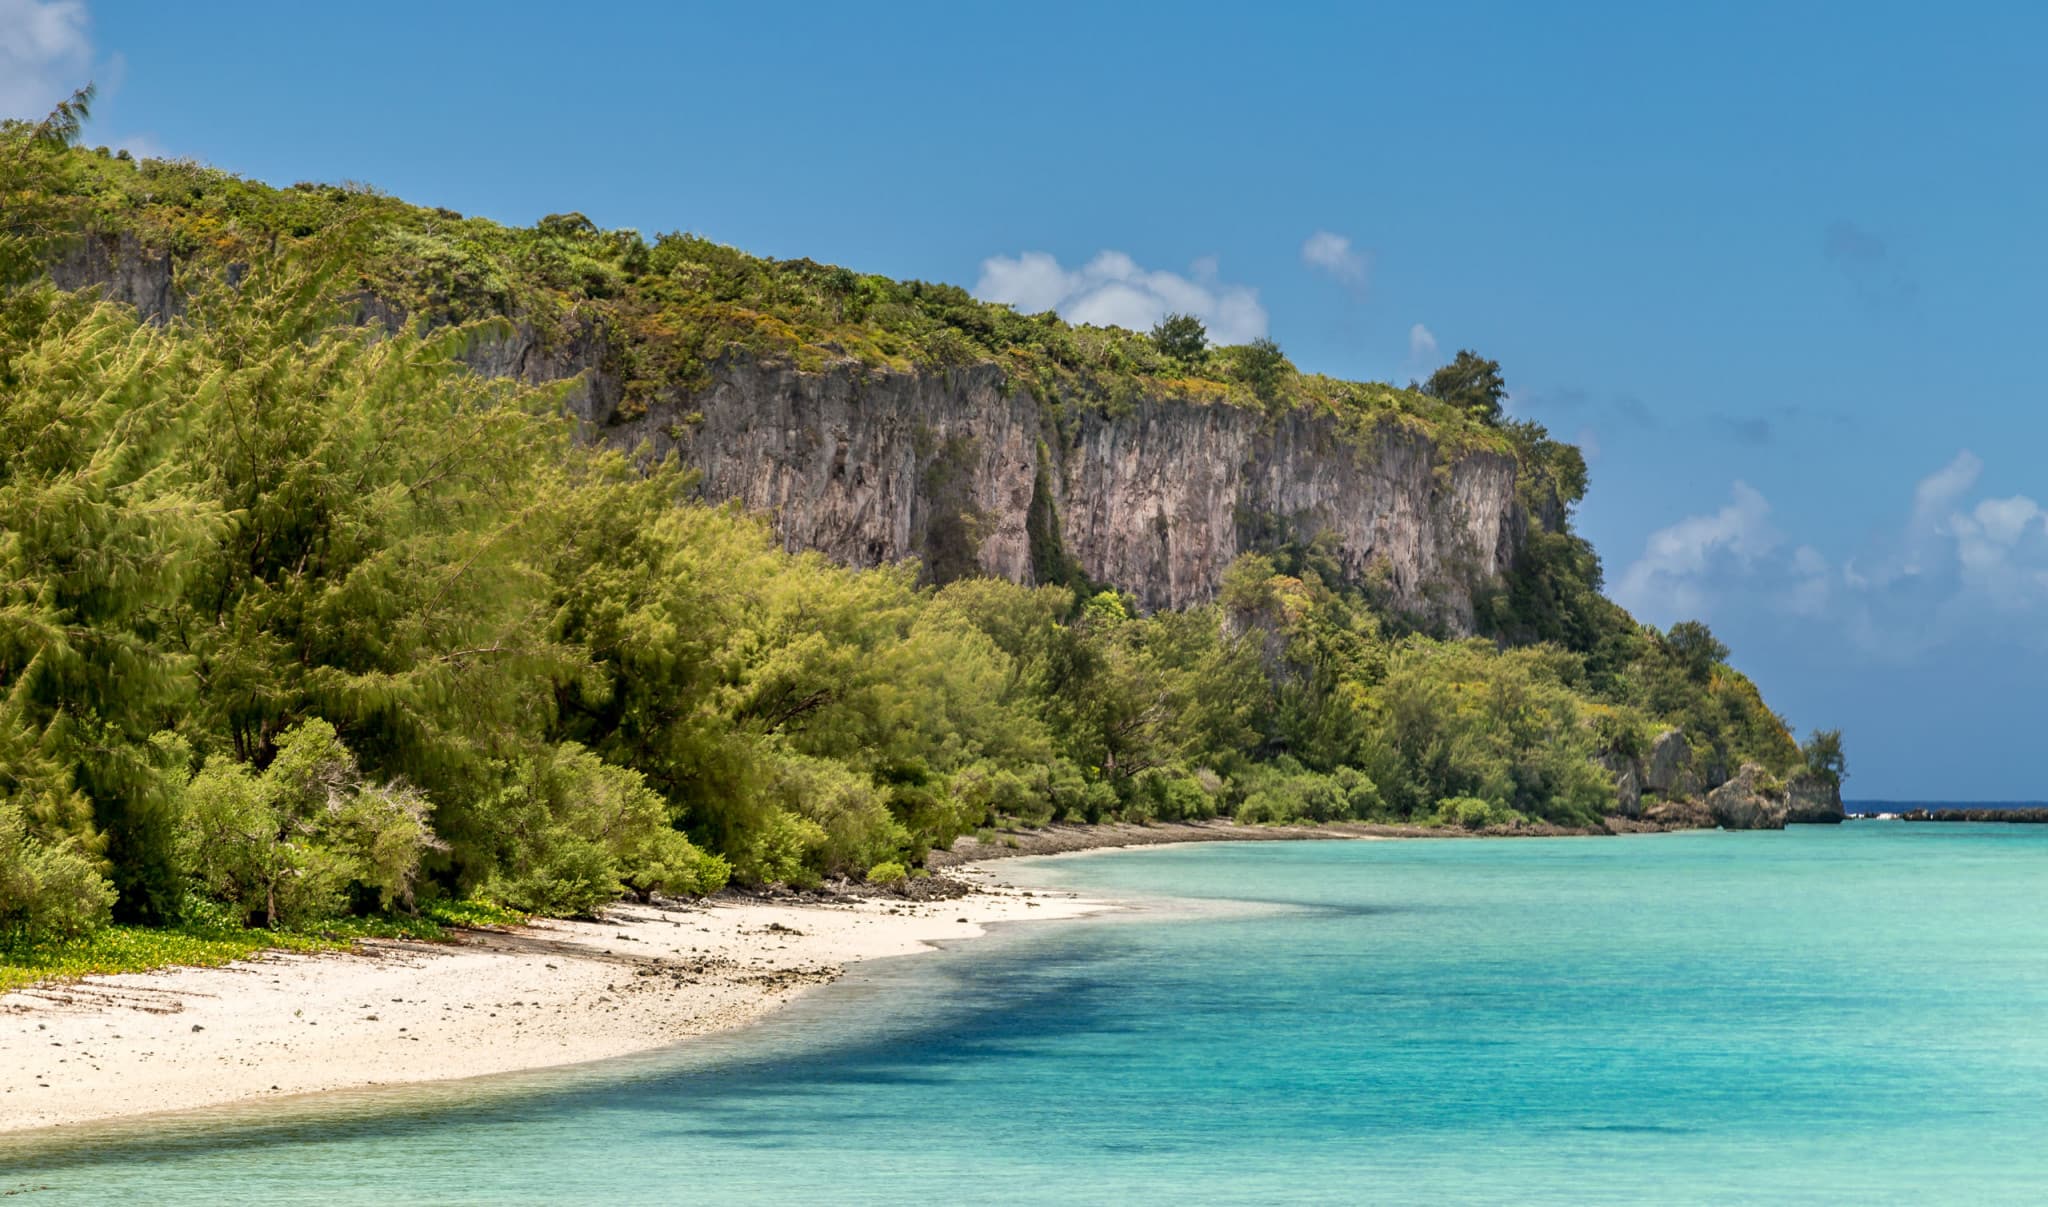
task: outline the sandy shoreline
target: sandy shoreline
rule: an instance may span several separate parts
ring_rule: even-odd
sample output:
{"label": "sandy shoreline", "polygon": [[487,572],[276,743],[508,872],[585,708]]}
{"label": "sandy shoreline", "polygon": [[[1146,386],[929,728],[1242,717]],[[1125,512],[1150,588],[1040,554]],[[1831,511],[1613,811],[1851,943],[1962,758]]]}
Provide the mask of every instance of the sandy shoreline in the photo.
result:
{"label": "sandy shoreline", "polygon": [[937,943],[981,936],[994,923],[1081,917],[1114,905],[1010,883],[989,860],[1191,842],[1432,837],[1458,833],[1413,827],[1358,824],[1253,827],[1213,822],[1048,827],[981,841],[969,838],[931,856],[932,867],[971,888],[966,896],[926,901],[881,896],[804,901],[725,896],[693,904],[613,906],[599,922],[545,921],[507,932],[469,932],[455,942],[369,941],[346,953],[271,953],[219,968],[181,968],[37,986],[0,996],[0,1135],[340,1090],[437,1082],[577,1064],[654,1050],[697,1036],[744,1026],[859,961],[932,950]]}
{"label": "sandy shoreline", "polygon": [[[24,1132],[340,1090],[437,1082],[563,1066],[640,1053],[750,1023],[859,961],[929,951],[938,943],[981,936],[996,923],[1073,918],[1113,908],[1114,904],[1013,884],[987,864],[998,859],[1193,842],[1463,837],[1459,831],[1357,823],[1310,826],[1241,826],[1222,822],[1050,826],[980,841],[970,837],[931,855],[930,865],[971,888],[966,896],[926,901],[877,896],[809,901],[731,897],[668,906],[616,905],[599,922],[545,921],[507,932],[469,932],[455,942],[369,941],[346,953],[271,953],[223,967],[94,977],[0,994],[0,1134]],[[1585,833],[1547,827],[1537,833]]]}
{"label": "sandy shoreline", "polygon": [[671,908],[620,904],[597,922],[545,921],[507,933],[472,933],[451,944],[374,940],[349,953],[271,954],[219,968],[105,976],[0,995],[0,1134],[345,1089],[450,1080],[580,1063],[641,1052],[746,1024],[862,960],[928,951],[936,943],[979,936],[995,922],[1076,917],[1108,908],[1104,903],[1010,885],[984,870],[968,870],[973,893],[949,900],[913,901],[885,897],[808,903],[730,898]]}

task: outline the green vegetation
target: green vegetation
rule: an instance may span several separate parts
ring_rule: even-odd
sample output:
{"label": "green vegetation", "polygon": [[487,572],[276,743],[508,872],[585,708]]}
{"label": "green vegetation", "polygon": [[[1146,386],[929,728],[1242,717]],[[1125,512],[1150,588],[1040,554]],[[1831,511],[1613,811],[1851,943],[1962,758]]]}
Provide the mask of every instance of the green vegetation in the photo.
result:
{"label": "green vegetation", "polygon": [[415,915],[342,919],[310,930],[286,931],[245,927],[196,902],[193,917],[172,926],[149,927],[115,924],[67,940],[10,941],[0,952],[0,993],[47,979],[146,971],[173,966],[219,966],[270,949],[309,952],[344,949],[362,938],[444,939],[450,928],[500,926],[524,923],[528,916],[482,901],[440,901],[421,908]]}
{"label": "green vegetation", "polygon": [[1198,365],[1206,356],[1209,344],[1206,328],[1197,316],[1172,312],[1155,325],[1151,332],[1152,342],[1162,356],[1191,365]]}
{"label": "green vegetation", "polygon": [[[1149,336],[1025,317],[946,288],[750,257],[685,235],[645,241],[562,214],[520,232],[346,188],[271,189],[182,163],[133,163],[70,146],[83,107],[0,133],[0,951],[8,978],[232,958],[264,943],[331,943],[376,928],[419,934],[512,911],[582,913],[616,897],[861,875],[885,884],[920,875],[927,851],[978,829],[1061,820],[1409,821],[1475,828],[1596,823],[1612,802],[1612,777],[1594,760],[1636,756],[1669,724],[1722,765],[1753,759],[1782,775],[1803,755],[1702,625],[1648,631],[1599,595],[1599,561],[1564,521],[1586,482],[1577,451],[1467,400],[1297,374],[1271,341],[1209,351],[1197,322]],[[1442,443],[1515,456],[1531,526],[1527,562],[1479,611],[1486,636],[1451,642],[1412,632],[1340,581],[1313,533],[1237,562],[1214,605],[1148,616],[1082,577],[1061,548],[1049,494],[1031,510],[1032,555],[1044,587],[962,576],[933,588],[910,565],[855,571],[784,549],[758,519],[694,502],[680,467],[576,443],[556,389],[476,376],[459,358],[512,320],[568,340],[592,311],[605,315],[630,406],[732,353],[895,366],[991,361],[1024,387],[1091,406],[1146,394],[1261,407],[1325,406],[1362,423],[1422,423]],[[83,232],[182,253],[181,304],[163,323],[51,284],[46,270]],[[972,449],[934,447],[927,473],[940,475]],[[372,300],[410,318],[357,325]]]}
{"label": "green vegetation", "polygon": [[1801,745],[1801,754],[1806,771],[1815,777],[1838,788],[1847,776],[1846,763],[1841,731],[1837,729],[1813,730],[1807,742]]}
{"label": "green vegetation", "polygon": [[1420,388],[1422,393],[1444,401],[1488,422],[1498,422],[1507,393],[1505,381],[1498,362],[1486,359],[1469,350],[1459,350],[1451,364],[1438,368]]}

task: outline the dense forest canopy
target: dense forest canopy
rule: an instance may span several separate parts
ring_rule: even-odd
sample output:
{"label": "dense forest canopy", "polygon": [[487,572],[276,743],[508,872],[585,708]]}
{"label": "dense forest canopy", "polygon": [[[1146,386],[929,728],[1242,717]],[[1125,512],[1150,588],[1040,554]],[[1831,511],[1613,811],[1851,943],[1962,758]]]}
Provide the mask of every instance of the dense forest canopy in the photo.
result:
{"label": "dense forest canopy", "polygon": [[[1705,766],[1840,772],[1839,739],[1804,754],[1702,625],[1646,629],[1601,595],[1599,561],[1567,521],[1586,479],[1577,451],[1499,413],[1500,367],[1466,356],[1420,391],[1301,375],[1272,344],[1217,349],[1187,320],[1144,334],[1021,316],[955,289],[753,257],[693,237],[601,231],[574,214],[518,231],[344,187],[268,188],[186,163],[142,162],[75,146],[85,97],[42,123],[8,123],[0,140],[0,943],[33,943],[123,923],[301,928],[471,898],[536,912],[581,912],[620,895],[916,872],[928,850],[983,827],[1065,820],[1403,821],[1458,825],[1595,824],[1614,806],[1614,766],[1676,727]],[[629,403],[737,348],[810,365],[849,358],[880,367],[996,361],[1022,386],[1082,406],[1154,393],[1258,408],[1325,407],[1365,422],[1425,424],[1439,440],[1515,455],[1531,525],[1518,568],[1478,608],[1482,636],[1445,640],[1375,606],[1371,590],[1343,584],[1313,537],[1242,557],[1213,605],[1151,615],[1081,577],[1035,587],[973,577],[933,587],[910,565],[856,571],[782,548],[759,519],[692,500],[684,470],[577,442],[556,388],[475,375],[460,354],[505,319],[563,330],[593,307],[630,337],[612,341]],[[92,234],[179,256],[180,302],[159,320],[52,282],[48,267]],[[359,323],[368,297],[403,314],[397,324]]]}

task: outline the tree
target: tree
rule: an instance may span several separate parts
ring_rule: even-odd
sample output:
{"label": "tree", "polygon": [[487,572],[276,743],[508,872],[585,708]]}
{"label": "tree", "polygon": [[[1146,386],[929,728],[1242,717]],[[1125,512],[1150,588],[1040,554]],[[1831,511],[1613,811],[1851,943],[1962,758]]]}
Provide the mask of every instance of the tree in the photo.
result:
{"label": "tree", "polygon": [[1173,359],[1191,364],[1198,363],[1205,358],[1208,342],[1206,330],[1199,318],[1188,314],[1170,313],[1152,329],[1151,338],[1155,346],[1161,354]]}
{"label": "tree", "polygon": [[209,509],[168,483],[184,358],[161,331],[138,323],[133,313],[30,285],[0,297],[0,799],[13,798],[35,840],[107,858],[123,919],[159,921],[175,914],[180,890],[172,866],[168,803],[187,769],[167,766],[149,740],[184,708],[192,681],[182,659],[166,649],[161,635],[209,523]]}
{"label": "tree", "polygon": [[1452,363],[1437,369],[1421,387],[1422,393],[1467,410],[1487,422],[1498,422],[1502,412],[1502,405],[1507,393],[1499,362],[1480,357],[1470,350],[1459,350]]}
{"label": "tree", "polygon": [[1714,666],[1726,658],[1729,652],[1728,648],[1715,637],[1704,623],[1689,620],[1674,624],[1665,637],[1666,647],[1693,682],[1704,684],[1710,679]]}
{"label": "tree", "polygon": [[1237,367],[1240,377],[1250,386],[1261,401],[1272,403],[1288,367],[1280,345],[1270,338],[1261,337],[1237,349]]}
{"label": "tree", "polygon": [[1809,772],[1838,786],[1847,776],[1842,734],[1839,729],[1813,730],[1806,743],[1802,745],[1801,752]]}

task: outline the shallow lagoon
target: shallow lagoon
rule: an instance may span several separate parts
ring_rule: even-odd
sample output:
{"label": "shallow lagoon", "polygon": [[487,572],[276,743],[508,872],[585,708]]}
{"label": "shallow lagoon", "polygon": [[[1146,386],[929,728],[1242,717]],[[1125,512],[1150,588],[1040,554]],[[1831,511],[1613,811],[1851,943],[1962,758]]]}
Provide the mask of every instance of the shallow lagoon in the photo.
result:
{"label": "shallow lagoon", "polygon": [[1333,1202],[2040,1201],[2048,1180],[2048,827],[1855,823],[1843,827],[1596,839],[1206,844],[1024,862],[1015,872],[1052,886],[1135,899],[1140,908],[1102,920],[1024,927],[938,955],[876,964],[758,1028],[665,1053],[558,1073],[178,1117],[45,1142],[0,1142],[0,1191],[44,1186],[23,1203],[715,1201],[954,1202]]}

